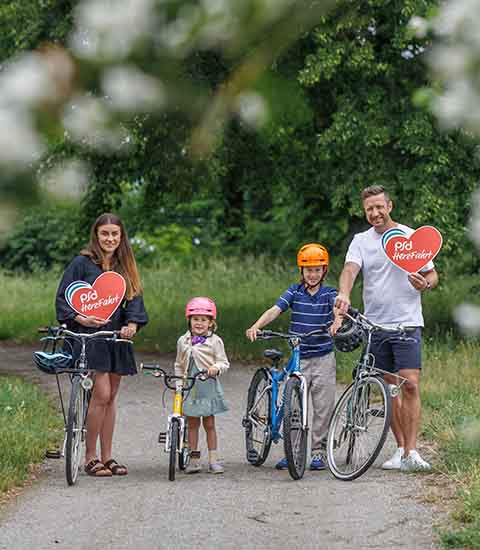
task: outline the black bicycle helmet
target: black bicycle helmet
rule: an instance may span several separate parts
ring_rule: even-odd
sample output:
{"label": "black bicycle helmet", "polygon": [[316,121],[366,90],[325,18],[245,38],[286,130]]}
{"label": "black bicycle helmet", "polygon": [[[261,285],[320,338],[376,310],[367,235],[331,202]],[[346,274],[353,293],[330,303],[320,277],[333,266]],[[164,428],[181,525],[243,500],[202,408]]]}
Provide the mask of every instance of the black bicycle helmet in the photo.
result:
{"label": "black bicycle helmet", "polygon": [[36,366],[43,372],[47,374],[55,374],[63,369],[67,369],[72,367],[73,360],[72,355],[63,351],[59,352],[35,351],[33,354],[33,359]]}
{"label": "black bicycle helmet", "polygon": [[365,332],[358,324],[347,318],[343,322],[341,326],[337,331],[334,337],[334,341],[336,349],[343,352],[351,352],[358,348],[363,342],[365,338]]}

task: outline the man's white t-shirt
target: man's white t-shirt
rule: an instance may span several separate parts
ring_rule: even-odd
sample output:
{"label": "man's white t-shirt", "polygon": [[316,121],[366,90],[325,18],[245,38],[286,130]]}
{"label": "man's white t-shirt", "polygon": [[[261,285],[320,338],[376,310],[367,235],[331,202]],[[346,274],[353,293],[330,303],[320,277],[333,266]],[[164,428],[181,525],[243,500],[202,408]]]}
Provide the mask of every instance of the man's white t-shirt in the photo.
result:
{"label": "man's white t-shirt", "polygon": [[[363,276],[363,292],[364,314],[374,322],[387,325],[401,323],[408,326],[424,326],[421,301],[421,292],[415,289],[408,280],[408,274],[390,261],[383,250],[382,245],[382,234],[376,232],[372,226],[369,230],[355,235],[348,249],[345,262],[352,262],[360,266]],[[415,231],[411,228],[401,224],[397,224],[398,228],[403,230],[408,237]],[[431,261],[420,271],[428,271],[434,269],[434,265]]]}

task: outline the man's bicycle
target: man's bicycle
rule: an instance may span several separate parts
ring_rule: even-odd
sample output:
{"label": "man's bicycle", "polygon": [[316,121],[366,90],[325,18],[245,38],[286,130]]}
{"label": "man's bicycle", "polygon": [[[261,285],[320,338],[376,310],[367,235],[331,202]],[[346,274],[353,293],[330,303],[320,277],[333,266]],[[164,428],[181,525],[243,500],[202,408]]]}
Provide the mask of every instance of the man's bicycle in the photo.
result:
{"label": "man's bicycle", "polygon": [[[297,480],[303,477],[306,463],[308,431],[308,399],[307,382],[300,369],[300,345],[303,338],[326,333],[326,330],[318,330],[302,335],[287,334],[266,330],[257,332],[257,338],[266,340],[274,338],[286,339],[291,348],[291,354],[287,364],[279,364],[284,353],[275,349],[264,350],[264,356],[272,361],[272,368],[259,368],[255,373],[250,384],[248,392],[246,414],[242,422],[245,431],[246,451],[247,459],[252,465],[259,466],[263,464],[268,456],[272,442],[277,443],[283,438],[285,455],[287,459],[289,473],[293,479]],[[280,383],[284,383],[284,390],[280,390]],[[281,430],[283,420],[283,435]]]}
{"label": "man's bicycle", "polygon": [[169,481],[175,481],[177,455],[178,457],[178,466],[181,471],[185,470],[189,462],[190,456],[190,452],[188,446],[188,434],[186,418],[183,414],[183,403],[188,394],[192,389],[197,379],[201,380],[205,380],[209,377],[205,372],[201,371],[190,377],[185,373],[184,377],[166,373],[158,364],[150,364],[140,363],[140,370],[151,371],[154,377],[163,379],[166,387],[174,392],[173,412],[167,416],[167,431],[159,433],[159,443],[164,445],[164,450],[169,456]]}
{"label": "man's bicycle", "polygon": [[392,408],[391,399],[399,394],[401,387],[407,380],[396,374],[397,384],[387,384],[383,378],[383,374],[393,374],[376,367],[374,355],[370,352],[373,334],[380,331],[390,334],[381,343],[385,342],[394,337],[410,342],[413,338],[407,334],[415,329],[400,325],[394,326],[384,326],[374,323],[351,307],[345,315],[346,321],[335,337],[337,348],[346,342],[347,347],[341,351],[351,351],[363,343],[363,351],[353,372],[353,381],[347,388],[336,404],[330,422],[327,440],[327,459],[329,468],[335,477],[342,480],[353,480],[364,474],[375,461],[385,442],[391,422]]}
{"label": "man's bicycle", "polygon": [[[40,340],[44,343],[44,350],[33,352],[33,359],[37,367],[43,372],[56,375],[58,390],[65,427],[65,434],[61,452],[47,452],[47,457],[54,458],[65,457],[66,477],[68,485],[74,485],[77,479],[86,436],[86,421],[94,380],[92,373],[88,368],[87,349],[87,343],[101,340],[109,342],[122,343],[133,343],[129,340],[119,338],[120,331],[99,331],[92,333],[75,333],[62,326],[41,328],[38,332],[48,334]],[[68,374],[71,386],[68,410],[66,410],[59,377],[62,374]],[[69,347],[73,351],[72,339],[80,343],[80,351],[78,359],[74,362],[72,354],[64,350]]]}

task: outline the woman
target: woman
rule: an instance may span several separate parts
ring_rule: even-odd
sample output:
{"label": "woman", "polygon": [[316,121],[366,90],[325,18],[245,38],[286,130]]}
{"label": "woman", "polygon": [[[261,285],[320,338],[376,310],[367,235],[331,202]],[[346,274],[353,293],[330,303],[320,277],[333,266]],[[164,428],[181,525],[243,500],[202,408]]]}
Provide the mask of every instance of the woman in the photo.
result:
{"label": "woman", "polygon": [[[71,263],[67,268],[60,283],[56,297],[56,308],[57,318],[60,323],[66,323],[68,329],[77,332],[94,332],[100,330],[119,330],[122,338],[131,339],[140,327],[149,322],[142,296],[142,287],[132,249],[122,222],[119,217],[109,213],[104,213],[96,220],[91,229],[89,245]],[[95,371],[93,391],[87,418],[85,469],[87,474],[97,477],[109,477],[113,475],[127,475],[128,469],[112,458],[112,442],[115,422],[116,400],[122,376],[136,374],[136,368],[132,345],[123,343],[116,343],[99,340],[91,343],[87,351],[88,368]],[[105,271],[114,271],[122,275],[126,282],[126,293],[122,304],[107,321],[95,316],[81,316],[69,306],[65,296],[65,291],[72,281],[84,281],[91,284]],[[80,346],[75,341],[73,345],[75,358],[79,356]],[[100,438],[101,460],[97,458],[97,442]]]}

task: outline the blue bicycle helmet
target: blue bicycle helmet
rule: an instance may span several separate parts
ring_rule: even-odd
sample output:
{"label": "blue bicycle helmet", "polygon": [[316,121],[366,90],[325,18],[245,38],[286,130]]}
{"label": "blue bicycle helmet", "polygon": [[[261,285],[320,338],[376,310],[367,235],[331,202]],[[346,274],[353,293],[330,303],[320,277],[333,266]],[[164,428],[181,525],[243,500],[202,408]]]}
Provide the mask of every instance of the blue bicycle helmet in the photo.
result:
{"label": "blue bicycle helmet", "polygon": [[72,355],[63,351],[58,352],[36,351],[33,354],[33,359],[36,366],[43,372],[47,374],[55,374],[63,369],[67,369],[72,367],[73,359]]}
{"label": "blue bicycle helmet", "polygon": [[334,337],[334,341],[336,349],[343,352],[351,352],[358,348],[364,341],[366,336],[364,330],[356,323],[349,319],[345,319],[336,333]]}

